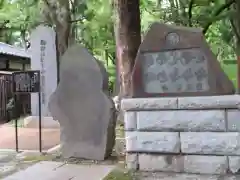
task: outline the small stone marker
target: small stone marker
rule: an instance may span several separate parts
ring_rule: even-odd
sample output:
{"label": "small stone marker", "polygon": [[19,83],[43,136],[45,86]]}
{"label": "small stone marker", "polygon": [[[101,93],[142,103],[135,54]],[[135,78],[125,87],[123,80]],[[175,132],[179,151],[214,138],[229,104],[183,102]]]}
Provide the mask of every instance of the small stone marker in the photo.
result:
{"label": "small stone marker", "polygon": [[193,28],[179,27],[158,23],[154,23],[146,35],[144,40],[140,46],[136,59],[135,68],[134,66],[132,81],[132,97],[166,96],[189,96],[233,94],[235,93],[234,85],[225,74],[221,68],[220,64],[208,46],[200,29]]}
{"label": "small stone marker", "polygon": [[104,92],[106,88],[103,83],[107,81],[104,78],[105,74],[102,67],[99,66],[99,62],[84,48],[80,45],[74,45],[68,49],[61,59],[60,70],[60,82],[56,90],[51,96],[49,106],[51,113],[55,119],[59,120],[61,128],[61,143],[63,156],[68,157],[75,157],[96,160],[102,160],[111,154],[115,141],[115,127],[116,123],[115,114],[115,109],[113,101]]}

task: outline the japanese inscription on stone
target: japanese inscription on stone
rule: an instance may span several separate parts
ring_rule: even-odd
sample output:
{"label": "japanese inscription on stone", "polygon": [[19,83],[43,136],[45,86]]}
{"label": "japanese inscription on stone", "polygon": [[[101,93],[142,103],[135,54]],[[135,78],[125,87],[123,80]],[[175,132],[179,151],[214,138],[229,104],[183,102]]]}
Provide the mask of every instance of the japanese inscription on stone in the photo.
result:
{"label": "japanese inscription on stone", "polygon": [[221,67],[221,65],[208,45],[202,32],[202,29],[177,26],[155,22],[151,26],[145,35],[144,39],[139,47],[133,70],[132,69],[131,86],[129,96],[133,98],[150,97],[158,97],[189,96],[199,96],[220,95],[235,94],[235,89],[233,84]]}
{"label": "japanese inscription on stone", "polygon": [[144,89],[146,93],[168,93],[191,92],[201,92],[209,90],[208,77],[208,71],[207,60],[204,54],[199,49],[195,48],[196,49],[187,49],[168,51],[164,52],[150,53],[144,53],[143,70],[143,81]]}
{"label": "japanese inscription on stone", "polygon": [[40,43],[40,51],[41,55],[40,53],[41,70],[41,87],[42,91],[41,89],[42,95],[42,104],[45,104],[45,65],[44,61],[45,55],[46,43],[48,43],[44,40],[41,40]]}

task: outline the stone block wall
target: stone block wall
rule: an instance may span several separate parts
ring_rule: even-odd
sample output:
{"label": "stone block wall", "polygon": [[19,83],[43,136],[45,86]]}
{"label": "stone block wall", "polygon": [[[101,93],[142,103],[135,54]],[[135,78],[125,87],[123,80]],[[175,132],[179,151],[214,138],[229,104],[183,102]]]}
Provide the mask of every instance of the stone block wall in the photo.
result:
{"label": "stone block wall", "polygon": [[240,170],[240,112],[238,108],[240,107],[240,95],[226,95],[224,96],[184,97],[160,98],[146,98],[126,99],[122,100],[121,107],[124,113],[126,148],[126,160],[128,168],[141,171],[181,173],[219,175],[237,174]]}

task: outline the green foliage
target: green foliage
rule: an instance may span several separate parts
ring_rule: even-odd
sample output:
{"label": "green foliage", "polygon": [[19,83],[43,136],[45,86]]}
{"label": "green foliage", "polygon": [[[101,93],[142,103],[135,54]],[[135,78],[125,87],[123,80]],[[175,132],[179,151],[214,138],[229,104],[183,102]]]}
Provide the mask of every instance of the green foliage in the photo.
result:
{"label": "green foliage", "polygon": [[224,21],[220,21],[211,26],[211,27],[206,34],[206,38],[211,47],[212,50],[218,58],[219,61],[221,61],[229,59],[236,59],[236,56],[234,51],[233,40],[233,34],[231,31],[231,27],[229,23]]}
{"label": "green foliage", "polygon": [[132,173],[123,171],[124,170],[120,169],[122,170],[116,169],[114,170],[103,179],[106,180],[132,180],[134,179]]}
{"label": "green foliage", "polygon": [[[140,0],[142,35],[146,32],[152,22],[157,21],[187,26],[199,27],[207,30],[205,36],[213,51],[220,61],[228,59],[236,59],[235,52],[235,44],[236,38],[229,20],[232,17],[236,17],[236,13],[227,7],[221,9],[226,4],[225,0],[194,0],[191,5],[191,0]],[[110,76],[110,84],[112,88],[115,81],[115,51],[114,16],[112,0],[99,0],[77,1],[71,0],[75,3],[71,10],[72,14],[72,24],[76,30],[76,41],[83,44],[99,59],[104,62]],[[0,0],[0,29],[0,41],[4,41],[10,43],[17,43],[23,46],[28,39],[29,33],[41,20],[41,1],[35,0],[16,0],[12,1],[6,0]]]}
{"label": "green foliage", "polygon": [[235,87],[237,87],[237,65],[235,64],[228,65],[224,64],[222,64],[222,67],[225,73],[228,75],[229,79],[231,79],[234,84]]}
{"label": "green foliage", "polygon": [[[40,15],[39,4],[35,3],[35,1],[31,0],[23,0],[25,1],[19,0],[10,1],[4,0],[2,4],[2,8],[0,8],[0,28],[2,24],[2,36],[0,36],[0,41],[7,42],[12,44],[16,43],[20,43],[23,47],[26,39],[22,39],[23,37],[28,36],[28,32],[38,23]],[[0,30],[0,35],[1,33],[1,28]]]}

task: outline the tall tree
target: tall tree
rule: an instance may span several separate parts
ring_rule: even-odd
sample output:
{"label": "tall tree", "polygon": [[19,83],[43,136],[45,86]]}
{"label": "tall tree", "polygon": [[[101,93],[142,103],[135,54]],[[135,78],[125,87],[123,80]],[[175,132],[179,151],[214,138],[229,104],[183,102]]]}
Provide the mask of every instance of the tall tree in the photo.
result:
{"label": "tall tree", "polygon": [[[236,11],[236,16],[230,17],[230,20],[235,37],[235,50],[237,57],[237,61],[238,69],[237,67],[238,72],[237,77],[238,75],[237,79],[237,83],[238,87],[237,90],[239,94],[240,92],[240,17],[239,19],[240,13],[240,2],[239,0],[235,0],[233,5],[234,6],[230,7]],[[231,0],[225,0],[228,2]]]}
{"label": "tall tree", "polygon": [[115,4],[116,20],[115,28],[116,50],[116,56],[117,60],[118,74],[120,82],[120,96],[125,97],[130,95],[131,87],[131,75],[134,64],[135,59],[139,46],[141,42],[141,35],[140,14],[140,10],[139,6],[140,6],[139,0],[114,0]]}
{"label": "tall tree", "polygon": [[71,33],[71,16],[70,5],[70,1],[66,0],[43,0],[44,4],[43,13],[45,22],[55,27],[55,28],[57,35],[57,47],[59,55],[60,56],[65,52],[68,46]]}

